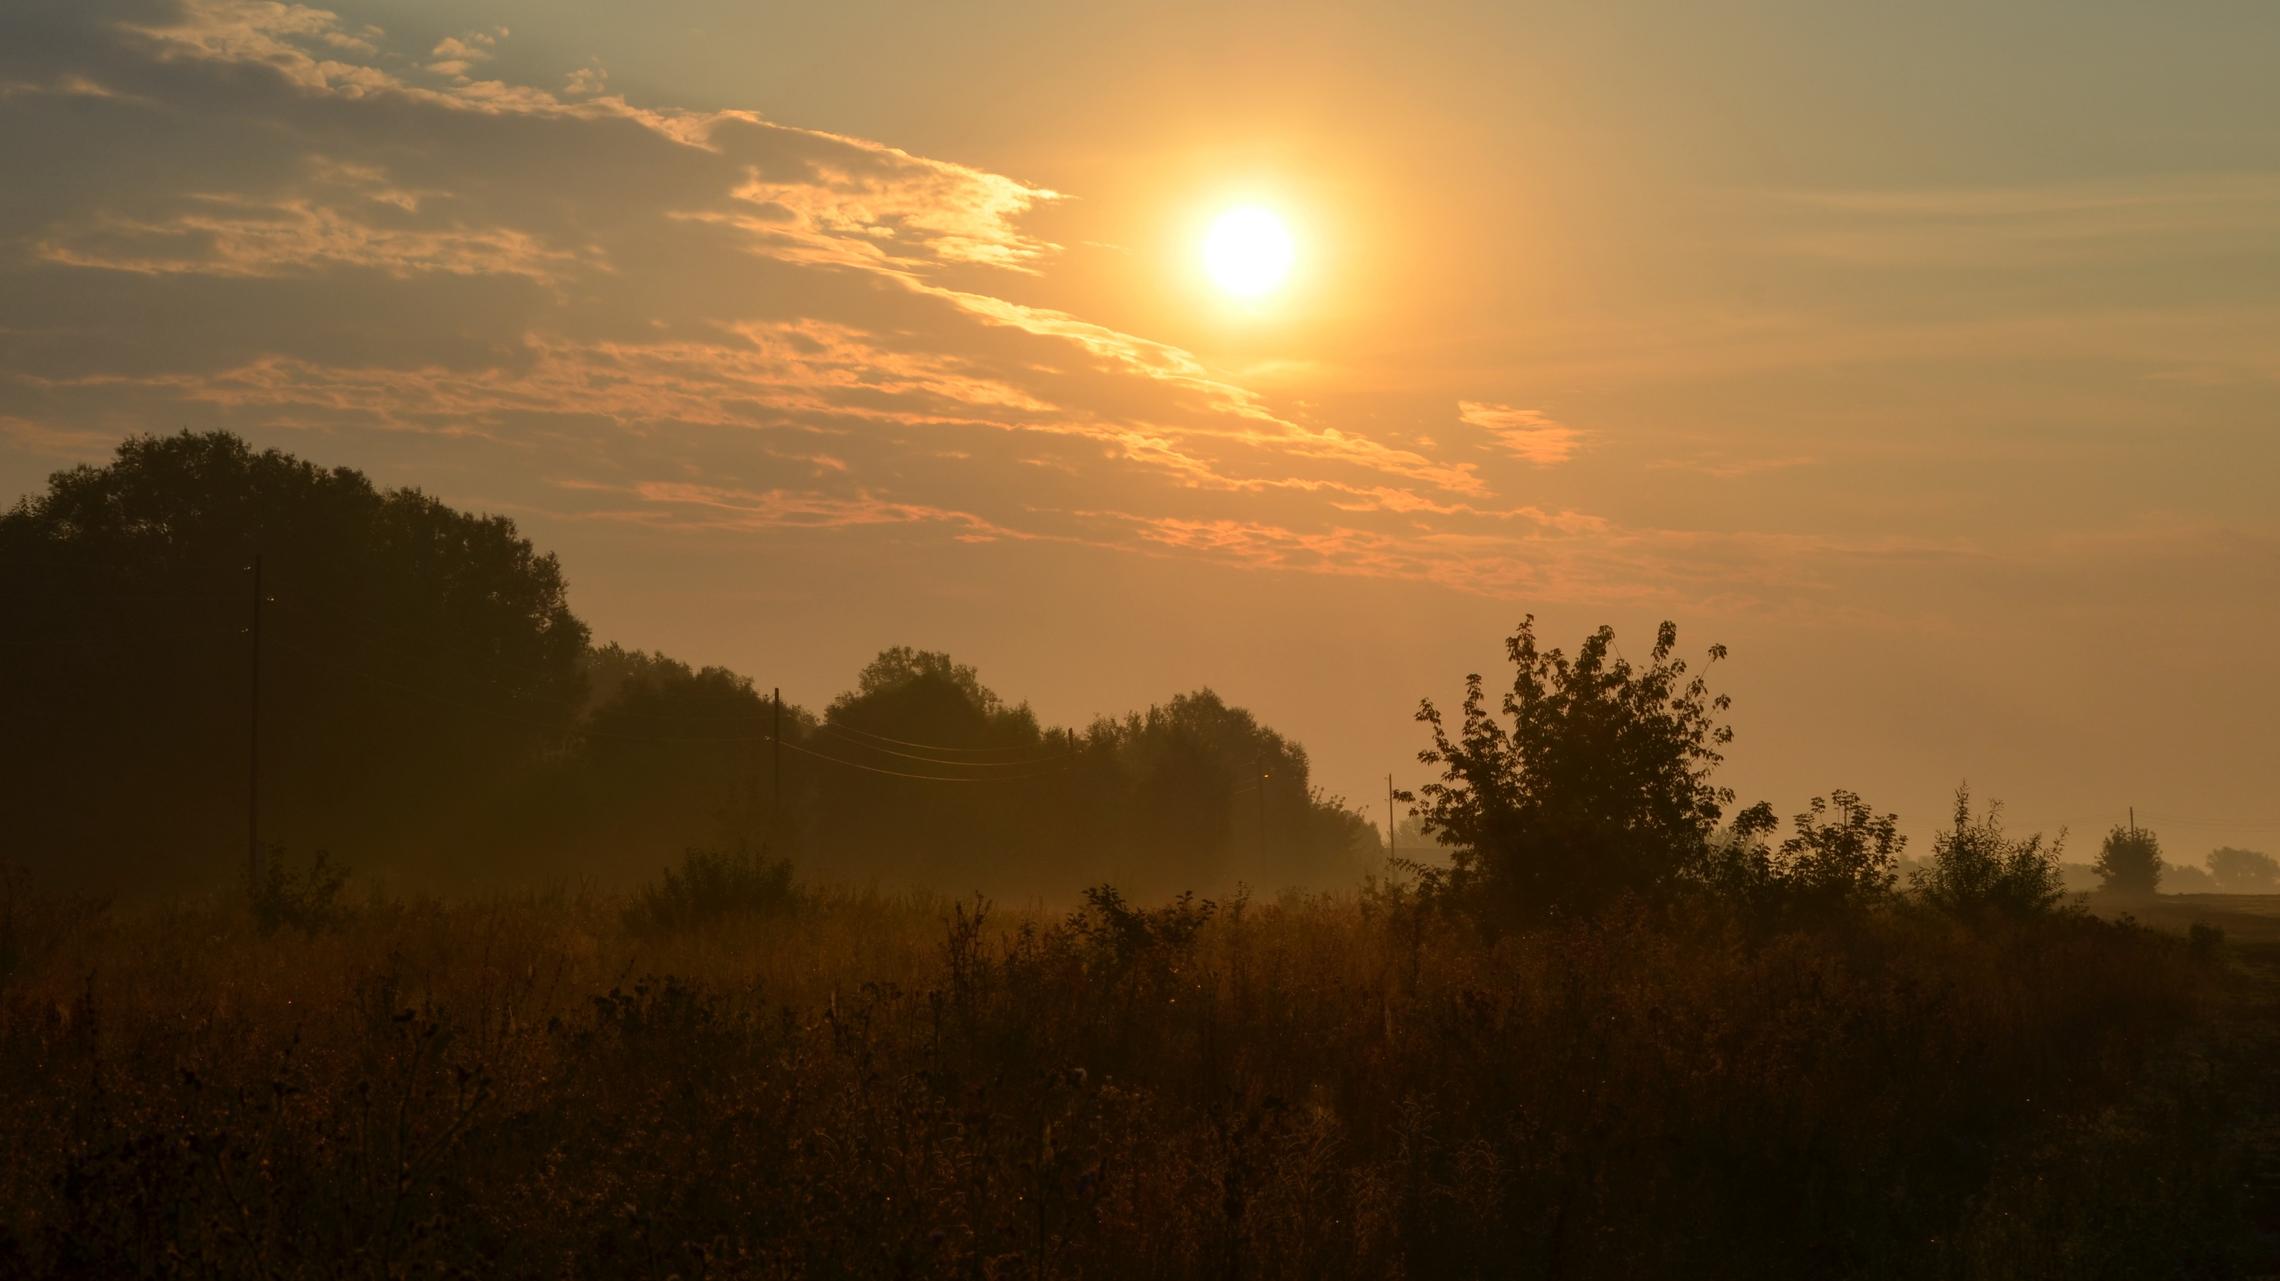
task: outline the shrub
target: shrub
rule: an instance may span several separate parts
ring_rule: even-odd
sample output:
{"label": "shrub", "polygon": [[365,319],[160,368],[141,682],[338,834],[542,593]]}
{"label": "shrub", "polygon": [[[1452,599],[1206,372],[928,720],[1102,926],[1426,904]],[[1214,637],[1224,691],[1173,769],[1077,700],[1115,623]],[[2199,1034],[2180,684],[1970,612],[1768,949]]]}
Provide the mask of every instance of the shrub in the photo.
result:
{"label": "shrub", "polygon": [[1907,841],[1898,831],[1897,814],[1876,815],[1858,794],[1840,789],[1811,801],[1808,810],[1794,818],[1794,834],[1782,844],[1774,864],[1776,875],[1800,896],[1826,903],[1857,902],[1880,897],[1896,887],[1898,862]]}
{"label": "shrub", "polygon": [[2222,955],[2225,942],[2225,933],[2222,928],[2207,922],[2197,921],[2190,924],[2188,935],[2188,940],[2191,953],[2198,959],[2206,960]]}
{"label": "shrub", "polygon": [[288,926],[312,935],[340,924],[347,910],[337,901],[351,874],[349,868],[332,864],[328,852],[319,849],[305,867],[297,867],[283,845],[270,846],[250,890],[250,907],[258,931],[268,935]]}
{"label": "shrub", "polygon": [[2149,830],[2137,828],[2133,825],[2115,825],[2105,839],[2095,865],[2104,891],[2133,894],[2151,894],[2156,892],[2163,870],[2163,860],[2157,836]]}
{"label": "shrub", "polygon": [[1758,803],[1736,815],[1731,825],[1711,839],[1693,877],[1709,891],[1764,923],[1805,918],[1858,909],[1890,894],[1898,880],[1899,859],[1906,843],[1894,814],[1877,815],[1857,794],[1839,789],[1824,797],[1814,797],[1806,811],[1795,816],[1793,834],[1774,850],[1765,843],[1778,824],[1769,805]]}
{"label": "shrub", "polygon": [[665,868],[661,881],[641,890],[623,915],[626,927],[636,932],[664,932],[700,926],[735,917],[772,917],[790,914],[801,898],[789,860],[770,858],[765,852],[741,845],[729,852],[692,848],[685,851],[680,868]]}
{"label": "shrub", "polygon": [[[1500,705],[1509,729],[1488,710],[1480,675],[1467,676],[1461,727],[1453,738],[1432,700],[1423,700],[1416,718],[1430,727],[1434,743],[1418,759],[1443,768],[1443,779],[1420,789],[1427,830],[1455,846],[1448,881],[1449,892],[1480,915],[1503,919],[1587,913],[1625,894],[1653,891],[1695,866],[1733,793],[1709,782],[1733,731],[1717,719],[1730,705],[1675,655],[1676,626],[1665,621],[1644,667],[1635,667],[1615,651],[1615,632],[1603,625],[1573,655],[1539,647],[1530,615],[1506,643],[1516,678]],[[1723,647],[1711,647],[1710,661],[1724,657]]]}
{"label": "shrub", "polygon": [[1989,914],[2014,917],[2041,915],[2055,908],[2065,897],[2060,860],[2064,843],[2064,832],[2046,848],[2040,833],[2022,839],[2009,837],[2003,830],[2001,802],[1992,803],[1984,817],[1974,818],[1967,786],[1956,792],[1953,827],[1936,837],[1931,865],[1914,875],[1914,888],[1926,901],[1955,915],[1970,916]]}

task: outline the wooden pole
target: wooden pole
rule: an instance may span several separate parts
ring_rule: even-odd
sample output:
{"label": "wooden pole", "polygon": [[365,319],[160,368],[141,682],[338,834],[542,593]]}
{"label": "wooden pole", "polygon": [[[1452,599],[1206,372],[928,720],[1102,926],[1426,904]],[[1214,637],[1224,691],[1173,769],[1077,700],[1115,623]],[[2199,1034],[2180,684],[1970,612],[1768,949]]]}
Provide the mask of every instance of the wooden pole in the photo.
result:
{"label": "wooden pole", "polygon": [[259,826],[259,802],[263,595],[263,557],[257,552],[251,565],[252,595],[249,625],[249,701],[247,803],[247,858],[249,891],[258,886],[260,865]]}

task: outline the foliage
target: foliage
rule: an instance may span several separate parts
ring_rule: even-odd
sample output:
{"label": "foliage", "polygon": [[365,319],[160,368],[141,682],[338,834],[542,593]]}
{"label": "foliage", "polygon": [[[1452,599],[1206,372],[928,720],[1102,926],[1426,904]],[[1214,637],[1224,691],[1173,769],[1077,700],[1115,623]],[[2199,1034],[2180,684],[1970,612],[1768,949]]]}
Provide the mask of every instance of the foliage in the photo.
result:
{"label": "foliage", "polygon": [[[197,906],[108,913],[0,992],[0,1274],[32,1276],[720,1276],[1791,1277],[2236,1275],[2241,1225],[2216,1192],[2247,1186],[2243,1134],[2225,1100],[2262,1069],[2209,1058],[2169,1068],[2161,1050],[2195,1029],[2206,969],[2177,941],[2069,914],[1964,928],[1943,914],[1891,903],[1830,926],[1754,936],[1681,899],[1481,944],[1445,921],[1318,899],[1275,905],[1136,904],[1102,891],[1071,917],[826,893],[791,917],[724,919],[703,934],[622,929],[611,899],[408,905],[358,912],[335,931],[259,936]],[[2145,1240],[2099,1231],[2107,1221],[2141,1224]]]}
{"label": "foliage", "polygon": [[2209,872],[2222,892],[2240,894],[2266,894],[2280,892],[2280,863],[2262,852],[2234,847],[2221,847],[2211,851],[2206,860]]}
{"label": "foliage", "polygon": [[1983,817],[1974,817],[1968,787],[1957,788],[1952,826],[1936,837],[1931,865],[1916,874],[1914,888],[1927,902],[1958,916],[2028,917],[2049,912],[2064,900],[2061,866],[2064,832],[2046,847],[2040,832],[2025,838],[2010,838],[2003,829],[2001,802],[1992,803]]}
{"label": "foliage", "polygon": [[2164,865],[2158,837],[2150,830],[2118,824],[2106,836],[2095,864],[2103,889],[2108,892],[2132,894],[2151,894],[2157,891]]}
{"label": "foliage", "polygon": [[1776,826],[1770,806],[1759,804],[1739,813],[1730,827],[1713,840],[1696,876],[1716,894],[1766,915],[1818,917],[1837,912],[1856,911],[1889,898],[1897,883],[1906,837],[1899,832],[1897,814],[1878,815],[1858,794],[1840,789],[1811,800],[1806,811],[1793,817],[1793,833],[1773,850],[1763,843]]}
{"label": "foliage", "polygon": [[[1433,747],[1418,754],[1421,762],[1442,767],[1443,779],[1420,789],[1428,828],[1456,847],[1448,877],[1452,893],[1492,918],[1537,918],[1593,909],[1624,893],[1652,892],[1697,864],[1732,792],[1709,782],[1733,731],[1717,719],[1730,705],[1675,655],[1676,625],[1663,623],[1645,668],[1635,667],[1615,650],[1615,633],[1604,625],[1571,656],[1538,645],[1531,614],[1506,643],[1516,676],[1500,707],[1509,729],[1490,712],[1480,675],[1467,676],[1461,727],[1453,738],[1433,701],[1423,701],[1417,718],[1431,728]],[[1711,662],[1724,657],[1723,647],[1711,647]]]}
{"label": "foliage", "polygon": [[628,929],[638,932],[665,932],[709,925],[735,918],[766,918],[786,915],[795,910],[801,898],[789,860],[769,857],[763,849],[740,847],[726,851],[687,849],[678,868],[666,868],[659,881],[639,891],[623,916]]}
{"label": "foliage", "polygon": [[[2205,894],[2221,892],[2223,887],[2205,869],[2189,864],[2165,865],[2163,879],[2167,894]],[[2098,882],[2093,869],[2089,888],[2096,889]]]}
{"label": "foliage", "polygon": [[899,646],[881,652],[821,714],[786,706],[776,744],[777,709],[748,676],[611,645],[590,648],[560,568],[503,518],[457,511],[416,490],[379,488],[354,469],[327,469],[222,432],[129,439],[107,465],[69,469],[0,517],[0,709],[0,776],[40,803],[11,810],[10,848],[45,876],[182,891],[231,880],[244,842],[253,680],[254,555],[262,557],[259,833],[304,849],[322,845],[364,869],[414,884],[518,884],[550,876],[620,886],[686,848],[757,844],[837,874],[1024,894],[1110,877],[1128,892],[1169,893],[1183,886],[1329,884],[1354,874],[1365,820],[1312,786],[1305,751],[1207,689],[1081,729],[1048,728],[947,654]]}
{"label": "foliage", "polygon": [[586,629],[569,611],[560,566],[520,537],[509,519],[458,512],[413,489],[381,490],[353,469],[324,469],[222,432],[128,439],[108,465],[71,468],[0,516],[0,707],[7,708],[8,732],[0,737],[0,776],[42,804],[11,809],[9,837],[48,874],[176,888],[220,882],[243,848],[255,555],[262,564],[262,835],[292,844],[324,844],[360,861],[427,848],[561,743],[580,702]]}
{"label": "foliage", "polygon": [[310,935],[339,925],[347,914],[339,897],[351,874],[348,868],[333,863],[328,852],[319,849],[305,865],[299,864],[280,843],[267,846],[249,891],[249,905],[256,926],[264,935],[291,928]]}
{"label": "foliage", "polygon": [[1777,874],[1805,897],[1838,901],[1855,901],[1889,894],[1896,884],[1898,863],[1907,841],[1899,832],[1897,814],[1876,815],[1858,794],[1840,789],[1811,801],[1807,811],[1795,817],[1795,833],[1781,845]]}

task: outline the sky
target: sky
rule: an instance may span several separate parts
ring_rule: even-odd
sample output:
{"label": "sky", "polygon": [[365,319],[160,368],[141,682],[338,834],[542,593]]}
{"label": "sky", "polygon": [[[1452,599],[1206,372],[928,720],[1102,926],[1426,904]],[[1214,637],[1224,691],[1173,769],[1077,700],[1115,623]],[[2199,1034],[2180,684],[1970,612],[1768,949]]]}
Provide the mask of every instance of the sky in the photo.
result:
{"label": "sky", "polygon": [[[1210,686],[1307,745],[1320,783],[1382,817],[1385,778],[1420,783],[1418,698],[1454,703],[1468,671],[1504,680],[1503,639],[1524,614],[1569,645],[1604,621],[1639,652],[1668,617],[1688,652],[1729,645],[1715,682],[1736,698],[1726,783],[1789,814],[1832,787],[1858,790],[1924,840],[1959,782],[2006,802],[2015,827],[2072,830],[2078,859],[2132,807],[2188,863],[2218,843],[2280,851],[2280,678],[2267,654],[2280,599],[2280,9],[2263,0],[1838,6],[1812,2],[787,5],[728,0],[387,0],[322,8],[247,0],[11,0],[0,29],[0,502],[138,432],[218,428],[514,520],[565,563],[575,608],[601,638],[737,670],[819,706],[888,644],[945,649],[1056,725]],[[1286,287],[1249,303],[1212,288],[1200,249],[1215,215],[1246,204],[1273,210],[1296,245]]]}

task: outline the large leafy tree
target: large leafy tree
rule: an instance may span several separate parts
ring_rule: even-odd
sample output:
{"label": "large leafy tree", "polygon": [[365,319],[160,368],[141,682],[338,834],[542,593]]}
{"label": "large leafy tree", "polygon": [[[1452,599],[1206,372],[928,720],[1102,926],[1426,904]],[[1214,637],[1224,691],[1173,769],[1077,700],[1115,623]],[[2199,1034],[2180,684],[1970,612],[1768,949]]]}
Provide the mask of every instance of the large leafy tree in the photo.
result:
{"label": "large leafy tree", "polygon": [[[1572,654],[1539,645],[1531,615],[1506,643],[1515,679],[1493,712],[1481,676],[1467,676],[1461,723],[1453,732],[1432,700],[1423,701],[1417,718],[1430,727],[1434,745],[1418,757],[1444,774],[1415,797],[1429,829],[1455,848],[1447,881],[1461,898],[1496,916],[1521,917],[1589,910],[1624,892],[1653,892],[1696,864],[1733,793],[1710,782],[1733,731],[1719,720],[1730,704],[1676,655],[1677,627],[1665,621],[1644,665],[1634,665],[1617,651],[1613,629],[1602,626]],[[1713,646],[1708,659],[1723,659],[1723,647]]]}
{"label": "large leafy tree", "polygon": [[8,835],[22,861],[92,874],[207,879],[244,848],[254,556],[263,558],[261,827],[266,838],[362,859],[449,855],[492,787],[560,746],[580,704],[587,630],[570,612],[558,563],[534,550],[506,518],[463,514],[413,489],[382,490],[353,469],[318,467],[222,432],[129,439],[108,465],[69,469],[0,517],[0,701],[11,721],[0,741],[0,767],[19,802],[10,807]]}

